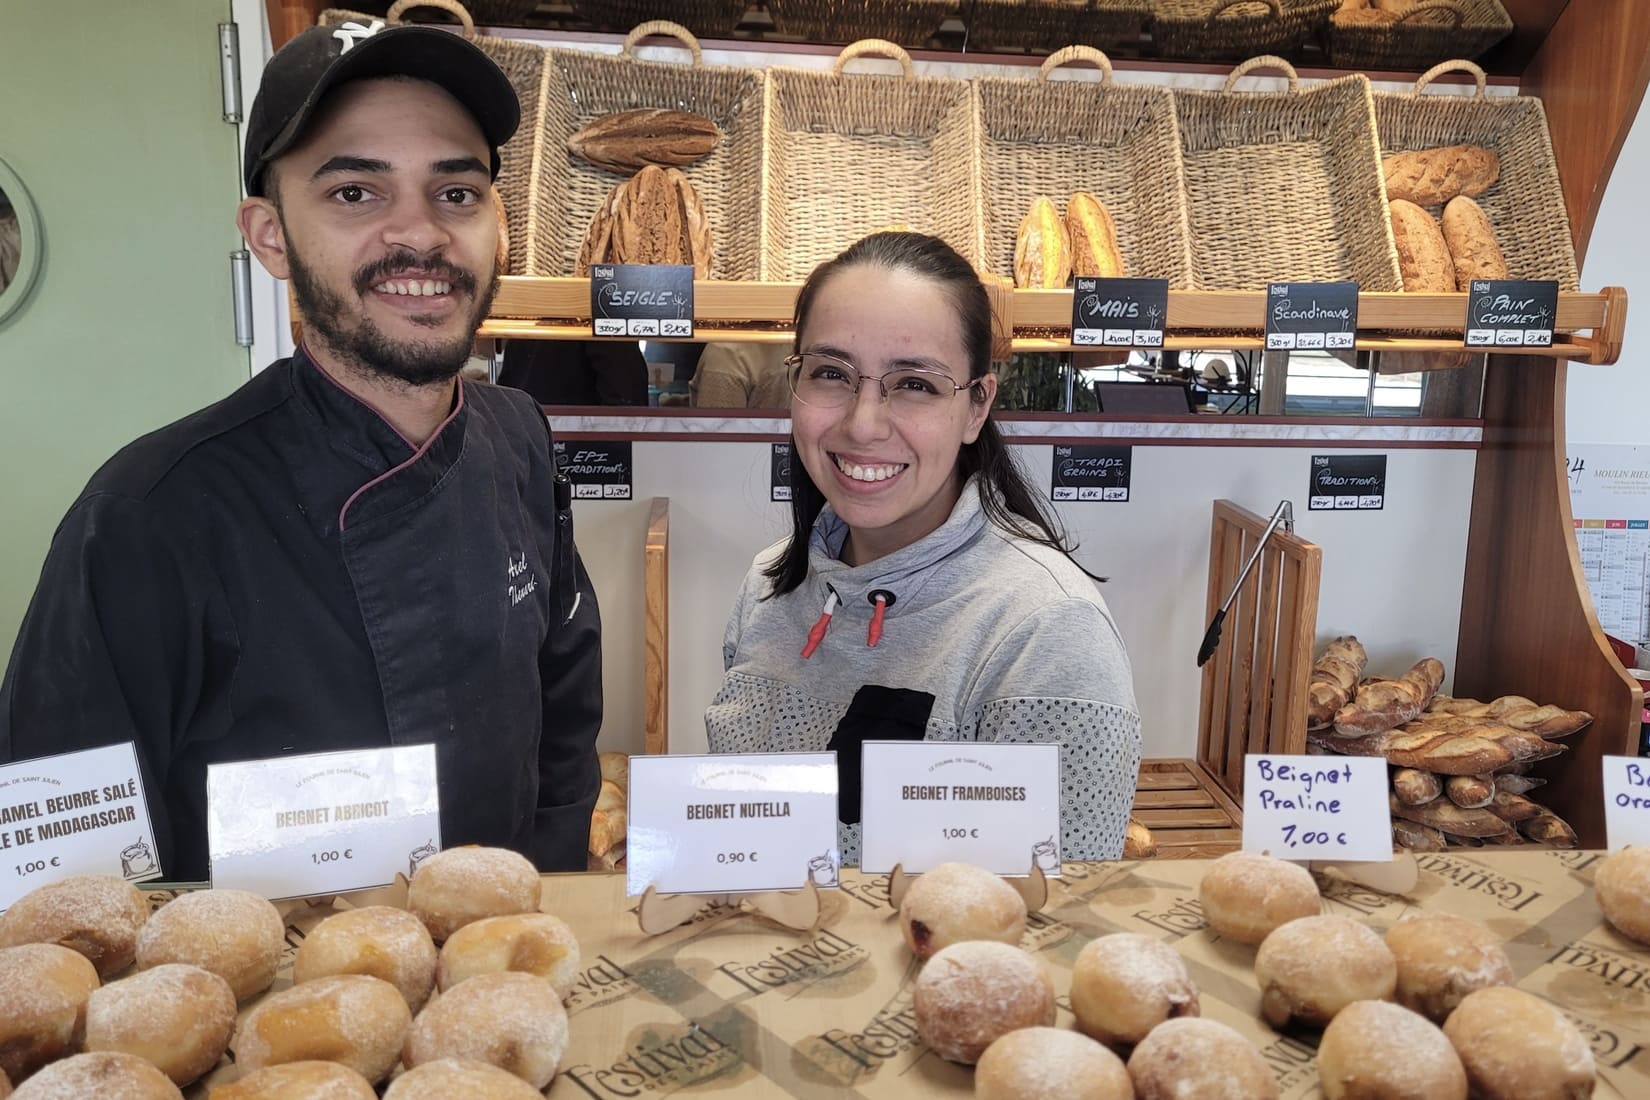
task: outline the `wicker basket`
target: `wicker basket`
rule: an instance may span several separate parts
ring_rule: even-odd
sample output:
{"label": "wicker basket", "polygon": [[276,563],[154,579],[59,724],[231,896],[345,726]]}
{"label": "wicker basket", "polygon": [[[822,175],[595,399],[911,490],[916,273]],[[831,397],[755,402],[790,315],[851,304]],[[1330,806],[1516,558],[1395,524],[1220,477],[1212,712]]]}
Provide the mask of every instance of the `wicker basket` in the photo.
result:
{"label": "wicker basket", "polygon": [[[913,77],[910,56],[891,42],[868,40],[844,48],[829,73],[779,68],[769,70],[765,119],[763,182],[762,279],[773,281],[796,281],[867,233],[894,224],[940,236],[978,267],[984,252],[980,213],[978,120],[973,86],[963,80]],[[905,76],[847,75],[842,71],[849,60],[867,54],[889,55],[900,62]]]}
{"label": "wicker basket", "polygon": [[[514,274],[546,274],[539,263],[539,257],[557,242],[562,228],[553,208],[542,202],[543,157],[535,142],[533,119],[538,118],[547,50],[538,46],[475,33],[475,24],[468,9],[456,0],[399,0],[388,9],[386,21],[397,25],[408,11],[421,7],[437,8],[457,17],[465,36],[501,68],[519,96],[522,122],[513,138],[500,150],[501,169],[496,185],[506,207],[510,242],[509,271]],[[333,9],[322,12],[319,23],[328,25],[374,18],[356,12]]]}
{"label": "wicker basket", "polygon": [[[638,108],[659,107],[696,112],[712,119],[724,133],[712,155],[683,169],[704,203],[714,238],[712,278],[746,281],[758,277],[760,249],[758,213],[762,202],[761,169],[763,75],[759,70],[704,66],[699,45],[692,33],[674,23],[652,22],[633,28],[619,57],[558,49],[547,50],[544,104],[538,126],[544,161],[550,168],[538,182],[538,209],[553,213],[557,226],[552,245],[530,274],[571,275],[590,220],[598,206],[621,177],[588,164],[567,152],[568,138],[601,115]],[[678,37],[692,53],[692,65],[637,60],[633,55],[637,42],[655,33]]]}
{"label": "wicker basket", "polygon": [[1344,23],[1331,19],[1327,38],[1331,64],[1344,68],[1413,70],[1422,69],[1446,58],[1474,58],[1484,53],[1514,30],[1513,22],[1499,0],[1429,0],[1410,9],[1397,22],[1381,24]]}
{"label": "wicker basket", "polygon": [[[1401,290],[1397,253],[1386,214],[1369,81],[1356,73],[1302,91],[1293,68],[1280,58],[1264,57],[1249,60],[1233,70],[1221,92],[1174,90],[1192,237],[1195,286],[1208,290],[1259,290],[1272,280],[1311,281],[1355,280],[1364,291]],[[1286,72],[1290,89],[1283,93],[1235,93],[1230,89],[1241,76],[1262,65]]]}
{"label": "wicker basket", "polygon": [[1152,0],[1151,35],[1156,56],[1171,59],[1239,59],[1257,55],[1291,53],[1323,29],[1341,0]]}
{"label": "wicker basket", "polygon": [[768,0],[768,11],[778,34],[820,43],[847,43],[863,39],[880,39],[907,46],[925,47],[937,34],[941,24],[957,10],[955,0]]}
{"label": "wicker basket", "polygon": [[[1493,151],[1500,159],[1500,175],[1495,185],[1475,199],[1490,220],[1513,279],[1557,279],[1561,290],[1574,291],[1579,288],[1578,270],[1566,208],[1542,102],[1536,97],[1485,95],[1485,72],[1468,61],[1449,61],[1434,67],[1418,80],[1412,93],[1376,93],[1374,103],[1378,140],[1383,154],[1461,144],[1477,145]],[[1456,69],[1474,74],[1478,87],[1475,95],[1423,95],[1426,86],[1441,74]]]}
{"label": "wicker basket", "polygon": [[730,37],[749,7],[747,0],[569,0],[572,11],[601,31],[626,31],[641,23],[656,20],[669,20],[684,26],[700,36]]}
{"label": "wicker basket", "polygon": [[[983,78],[977,82],[982,124],[981,159],[986,259],[992,272],[1012,278],[1017,229],[1035,197],[1045,195],[1061,206],[1072,192],[1088,191],[1100,198],[1114,217],[1127,276],[1165,278],[1177,289],[1193,288],[1189,225],[1173,95],[1167,87],[1113,83],[1110,61],[1101,52],[1082,46],[1070,46],[1049,57],[1035,80]],[[1049,80],[1052,70],[1076,60],[1089,60],[1101,69],[1101,82]]]}
{"label": "wicker basket", "polygon": [[1150,0],[976,0],[966,20],[968,48],[990,51],[1017,50],[1044,53],[1053,42],[1073,42],[1103,48],[1137,42],[1151,12]]}

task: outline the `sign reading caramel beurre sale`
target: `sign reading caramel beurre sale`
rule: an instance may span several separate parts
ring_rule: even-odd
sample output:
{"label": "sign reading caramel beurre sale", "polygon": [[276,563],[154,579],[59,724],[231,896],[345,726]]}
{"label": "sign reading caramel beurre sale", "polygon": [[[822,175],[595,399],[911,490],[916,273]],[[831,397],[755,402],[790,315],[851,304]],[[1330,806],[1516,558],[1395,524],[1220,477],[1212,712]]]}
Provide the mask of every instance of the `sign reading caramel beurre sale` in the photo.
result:
{"label": "sign reading caramel beurre sale", "polygon": [[207,823],[212,886],[248,890],[273,899],[333,894],[388,885],[400,874],[410,878],[420,862],[441,848],[436,755],[433,743],[384,749],[344,751],[209,765],[207,771]]}

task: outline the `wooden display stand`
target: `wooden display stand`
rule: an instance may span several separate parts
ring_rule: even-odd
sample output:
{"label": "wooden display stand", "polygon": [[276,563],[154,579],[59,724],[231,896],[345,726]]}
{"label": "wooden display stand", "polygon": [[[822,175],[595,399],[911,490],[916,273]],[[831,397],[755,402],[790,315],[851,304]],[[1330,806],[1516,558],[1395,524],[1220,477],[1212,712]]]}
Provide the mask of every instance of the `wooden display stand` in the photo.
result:
{"label": "wooden display stand", "polygon": [[644,548],[644,752],[650,756],[669,752],[668,725],[669,576],[669,498],[655,497],[651,502]]}

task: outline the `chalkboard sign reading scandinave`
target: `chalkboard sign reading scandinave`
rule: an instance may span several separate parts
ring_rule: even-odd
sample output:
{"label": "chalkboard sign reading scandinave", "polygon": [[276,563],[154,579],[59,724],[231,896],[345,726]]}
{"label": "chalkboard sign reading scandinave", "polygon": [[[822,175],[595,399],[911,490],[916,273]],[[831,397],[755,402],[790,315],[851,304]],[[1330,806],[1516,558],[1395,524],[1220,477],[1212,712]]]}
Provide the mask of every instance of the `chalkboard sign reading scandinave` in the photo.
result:
{"label": "chalkboard sign reading scandinave", "polygon": [[1558,285],[1556,281],[1528,280],[1472,280],[1469,290],[1465,342],[1468,347],[1551,347],[1553,342],[1553,326],[1557,308]]}
{"label": "chalkboard sign reading scandinave", "polygon": [[1387,791],[1387,763],[1380,757],[1248,754],[1245,763],[1242,849],[1291,860],[1388,861],[1392,858],[1391,822]]}
{"label": "chalkboard sign reading scandinave", "polygon": [[1267,350],[1323,350],[1350,349],[1355,346],[1358,306],[1358,285],[1354,282],[1331,283],[1270,283],[1268,288],[1264,329]]}
{"label": "chalkboard sign reading scandinave", "polygon": [[1311,456],[1308,510],[1382,510],[1384,506],[1387,456],[1383,454],[1367,455],[1332,454]]}
{"label": "chalkboard sign reading scandinave", "polygon": [[1169,282],[1165,279],[1097,278],[1077,277],[1073,296],[1072,343],[1077,346],[1139,347],[1159,348],[1163,347]]}
{"label": "chalkboard sign reading scandinave", "polygon": [[598,265],[591,266],[591,302],[593,334],[597,336],[673,338],[692,338],[694,329],[693,267],[683,265]]}
{"label": "chalkboard sign reading scandinave", "polygon": [[1053,501],[1089,501],[1128,502],[1132,467],[1132,446],[1077,445],[1067,446],[1055,445],[1053,449],[1051,487],[1050,494]]}
{"label": "chalkboard sign reading scandinave", "polygon": [[555,443],[555,454],[558,468],[572,483],[574,499],[628,500],[632,498],[632,445],[630,441],[585,441]]}

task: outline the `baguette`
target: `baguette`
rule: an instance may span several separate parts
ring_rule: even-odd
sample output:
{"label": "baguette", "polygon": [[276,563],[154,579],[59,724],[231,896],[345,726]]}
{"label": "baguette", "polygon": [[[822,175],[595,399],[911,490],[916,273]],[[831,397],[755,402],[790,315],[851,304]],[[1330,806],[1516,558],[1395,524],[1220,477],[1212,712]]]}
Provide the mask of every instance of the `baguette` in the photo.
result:
{"label": "baguette", "polygon": [[1494,791],[1492,800],[1487,807],[1490,811],[1508,822],[1516,823],[1531,820],[1549,812],[1546,807],[1521,795],[1500,791]]}
{"label": "baguette", "polygon": [[578,131],[568,141],[569,152],[595,166],[622,175],[631,175],[648,166],[679,167],[691,164],[709,155],[721,141],[721,131],[709,118],[690,112],[657,108],[643,108],[600,116]]}
{"label": "baguette", "polygon": [[1453,261],[1438,221],[1419,205],[1400,199],[1395,199],[1389,202],[1389,217],[1400,263],[1403,290],[1407,292],[1432,292],[1451,293],[1457,290],[1457,277]]}
{"label": "baguette", "polygon": [[1471,847],[1475,848],[1484,846],[1484,840],[1476,837],[1472,837],[1451,833],[1443,833],[1447,844],[1451,847]]}
{"label": "baguette", "polygon": [[1040,196],[1034,200],[1019,229],[1016,241],[1014,267],[1015,285],[1022,288],[1043,289],[1057,289],[1065,287],[1070,279],[1072,256],[1070,235],[1065,222],[1050,199]]}
{"label": "baguette", "polygon": [[1498,179],[1500,168],[1499,157],[1490,150],[1470,145],[1457,145],[1449,147],[1401,152],[1384,157],[1382,167],[1388,200],[1404,200],[1423,207],[1441,206],[1460,196],[1475,197],[1487,191]]}
{"label": "baguette", "polygon": [[1485,775],[1456,775],[1449,778],[1446,785],[1447,796],[1453,803],[1463,808],[1474,809],[1488,807],[1498,793],[1492,779]]}
{"label": "baguette", "polygon": [[1124,267],[1118,246],[1115,222],[1110,212],[1096,196],[1086,192],[1076,192],[1067,200],[1066,223],[1070,241],[1072,274],[1077,276],[1115,278],[1124,276]]}
{"label": "baguette", "polygon": [[1446,838],[1439,830],[1413,822],[1395,818],[1392,822],[1393,834],[1396,845],[1412,851],[1427,852],[1439,852],[1446,848]]}
{"label": "baguette", "polygon": [[1443,791],[1443,784],[1437,774],[1412,768],[1399,768],[1393,773],[1392,784],[1394,795],[1404,804],[1412,806],[1420,805],[1436,799]]}
{"label": "baguette", "polygon": [[1484,703],[1476,700],[1437,696],[1429,706],[1428,713],[1489,719],[1500,725],[1537,733],[1544,737],[1560,737],[1579,732],[1592,722],[1593,716],[1587,711],[1573,711],[1553,705],[1540,705],[1524,697],[1509,695]]}
{"label": "baguette", "polygon": [[1523,835],[1532,841],[1560,848],[1572,849],[1578,846],[1578,839],[1573,829],[1561,818],[1549,811],[1520,822],[1517,827]]}
{"label": "baguette", "polygon": [[1449,200],[1442,215],[1442,231],[1456,270],[1458,290],[1467,293],[1473,280],[1504,280],[1509,278],[1509,270],[1488,219],[1481,207],[1469,197],[1461,196]]}
{"label": "baguette", "polygon": [[1545,784],[1545,779],[1508,773],[1494,776],[1496,790],[1514,794],[1524,794]]}
{"label": "baguette", "polygon": [[1403,767],[1413,767],[1453,776],[1475,776],[1497,771],[1509,765],[1543,759],[1565,751],[1563,746],[1530,733],[1492,725],[1482,725],[1460,731],[1405,727],[1385,734],[1381,753],[1390,763]]}
{"label": "baguette", "polygon": [[1309,686],[1309,705],[1308,728],[1315,730],[1331,726],[1336,712],[1350,701],[1367,665],[1367,654],[1356,636],[1339,636],[1331,642],[1314,665]]}
{"label": "baguette", "polygon": [[615,846],[624,843],[626,832],[626,811],[622,808],[609,811],[595,811],[592,816],[588,848],[590,854],[597,856],[607,855]]}
{"label": "baguette", "polygon": [[1335,733],[1341,736],[1361,736],[1396,728],[1420,715],[1443,682],[1445,668],[1436,658],[1421,659],[1398,680],[1373,680],[1360,686],[1352,701],[1338,710],[1334,718]]}
{"label": "baguette", "polygon": [[1505,820],[1486,809],[1464,809],[1444,798],[1420,806],[1406,806],[1393,795],[1389,797],[1389,805],[1393,816],[1433,828],[1450,835],[1481,838],[1507,832],[1512,828]]}

